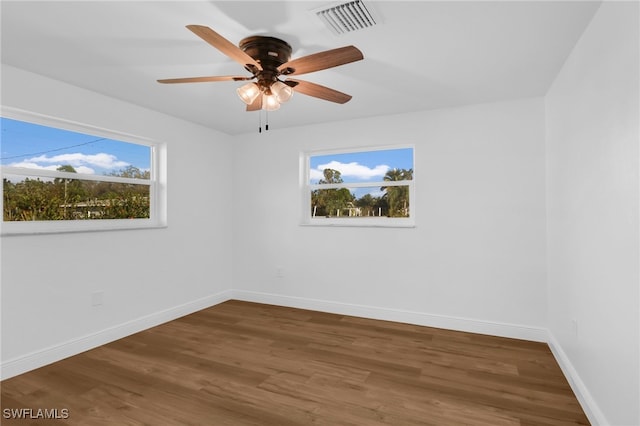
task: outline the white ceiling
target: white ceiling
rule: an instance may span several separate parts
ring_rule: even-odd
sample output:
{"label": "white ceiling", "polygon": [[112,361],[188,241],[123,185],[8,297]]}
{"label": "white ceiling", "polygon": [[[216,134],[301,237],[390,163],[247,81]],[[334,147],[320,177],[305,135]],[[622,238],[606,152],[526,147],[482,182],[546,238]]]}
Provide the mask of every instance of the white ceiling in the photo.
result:
{"label": "white ceiling", "polygon": [[337,3],[333,1],[226,1],[2,1],[1,5],[2,62],[23,69],[232,134],[257,132],[259,112],[247,112],[234,90],[244,82],[223,82],[162,85],[156,79],[216,75],[248,75],[243,68],[185,28],[189,24],[207,25],[236,45],[244,37],[255,34],[277,36],[292,45],[294,58],[351,44],[357,46],[366,57],[363,61],[304,75],[301,79],[324,85],[354,96],[350,102],[341,105],[298,94],[278,111],[268,114],[271,129],[526,97],[544,95],[573,47],[601,3],[592,1],[440,1],[364,1],[381,19],[379,26],[336,37],[310,10]]}

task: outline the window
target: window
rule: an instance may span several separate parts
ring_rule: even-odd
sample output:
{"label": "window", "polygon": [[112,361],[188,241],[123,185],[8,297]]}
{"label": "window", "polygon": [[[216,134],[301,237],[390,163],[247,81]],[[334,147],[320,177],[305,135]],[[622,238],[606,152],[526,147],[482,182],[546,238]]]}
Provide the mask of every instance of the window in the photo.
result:
{"label": "window", "polygon": [[3,211],[2,234],[40,233],[157,227],[165,225],[166,200],[163,168],[164,145],[137,137],[122,134],[10,109],[4,109],[0,120],[2,135],[0,164],[3,183],[2,207]]}
{"label": "window", "polygon": [[370,226],[414,226],[415,209],[414,196],[414,147],[395,147],[353,151],[340,151],[308,153],[303,156],[303,224],[320,225]]}

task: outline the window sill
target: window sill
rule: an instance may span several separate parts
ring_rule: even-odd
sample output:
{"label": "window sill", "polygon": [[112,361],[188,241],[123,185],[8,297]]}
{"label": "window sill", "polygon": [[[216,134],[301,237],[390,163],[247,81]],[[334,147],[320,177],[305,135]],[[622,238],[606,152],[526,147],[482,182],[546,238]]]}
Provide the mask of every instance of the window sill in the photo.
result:
{"label": "window sill", "polygon": [[146,219],[118,219],[116,220],[101,220],[97,224],[98,220],[64,221],[8,222],[2,222],[0,234],[3,237],[36,235],[89,232],[97,232],[131,230],[152,229],[161,229],[167,227],[166,223],[162,223]]}
{"label": "window sill", "polygon": [[325,219],[311,219],[300,223],[300,226],[321,227],[357,227],[380,228],[416,228],[415,221],[410,219],[352,219],[334,219],[329,218]]}

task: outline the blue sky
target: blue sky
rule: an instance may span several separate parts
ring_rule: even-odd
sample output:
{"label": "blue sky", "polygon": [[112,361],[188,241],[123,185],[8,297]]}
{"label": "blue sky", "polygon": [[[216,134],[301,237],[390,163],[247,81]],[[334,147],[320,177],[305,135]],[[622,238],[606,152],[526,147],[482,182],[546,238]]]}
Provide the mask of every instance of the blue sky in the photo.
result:
{"label": "blue sky", "polygon": [[344,182],[349,183],[353,182],[382,181],[385,174],[388,170],[395,169],[413,169],[413,149],[409,148],[403,148],[401,149],[396,149],[369,151],[339,154],[335,154],[312,156],[310,159],[310,183],[317,183],[323,176],[322,172],[325,168],[329,168],[340,171]]}
{"label": "blue sky", "polygon": [[63,130],[0,117],[1,130],[0,139],[0,161],[2,165],[54,170],[63,165],[72,165],[78,173],[96,174],[101,175],[120,170],[128,166],[132,165],[142,170],[149,170],[151,157],[150,152],[151,147],[104,138],[97,136]]}

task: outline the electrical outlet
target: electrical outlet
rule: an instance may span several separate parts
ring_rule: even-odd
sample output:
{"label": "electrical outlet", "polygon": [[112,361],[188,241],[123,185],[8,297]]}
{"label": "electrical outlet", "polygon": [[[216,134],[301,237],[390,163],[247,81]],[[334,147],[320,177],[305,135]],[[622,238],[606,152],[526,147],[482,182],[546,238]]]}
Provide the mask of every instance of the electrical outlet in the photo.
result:
{"label": "electrical outlet", "polygon": [[282,266],[278,266],[277,268],[276,266],[276,275],[279,279],[280,278],[284,277],[284,268]]}
{"label": "electrical outlet", "polygon": [[102,291],[96,291],[91,294],[91,300],[92,306],[99,306],[103,305],[103,300],[104,292]]}

